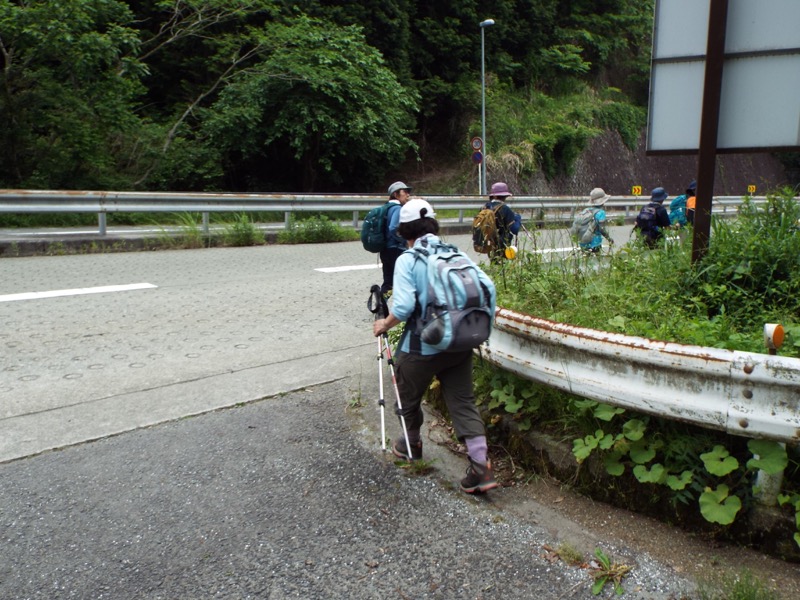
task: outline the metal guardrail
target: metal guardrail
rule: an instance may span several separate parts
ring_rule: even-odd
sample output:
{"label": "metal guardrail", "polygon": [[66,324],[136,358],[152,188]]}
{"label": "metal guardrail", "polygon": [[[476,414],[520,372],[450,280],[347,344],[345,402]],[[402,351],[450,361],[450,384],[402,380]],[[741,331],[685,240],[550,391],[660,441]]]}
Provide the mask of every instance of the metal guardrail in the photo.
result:
{"label": "metal guardrail", "polygon": [[568,325],[522,314],[506,309],[498,309],[495,328],[490,339],[482,348],[482,354],[489,361],[524,378],[608,404],[661,417],[687,422],[737,435],[793,443],[800,442],[800,359],[671,343]]}
{"label": "metal guardrail", "polygon": [[[98,213],[100,235],[106,234],[106,217],[108,213],[131,212],[159,213],[199,212],[204,214],[204,231],[208,226],[208,212],[284,212],[284,223],[288,225],[292,212],[330,212],[353,211],[352,226],[359,227],[359,212],[366,211],[387,200],[385,195],[357,194],[326,195],[322,194],[262,194],[87,191],[21,190],[0,190],[0,213]],[[569,218],[576,208],[586,205],[586,197],[514,195],[511,204],[517,212],[531,211],[528,218],[561,221]],[[451,209],[461,211],[459,219],[463,221],[463,211],[477,212],[487,197],[467,195],[424,195],[438,209]],[[640,207],[649,201],[649,196],[612,196],[605,206],[610,217],[621,216],[628,218],[636,215]],[[745,197],[737,196],[715,197],[712,212],[717,213],[735,212]],[[753,197],[754,202],[765,202],[765,197]]]}

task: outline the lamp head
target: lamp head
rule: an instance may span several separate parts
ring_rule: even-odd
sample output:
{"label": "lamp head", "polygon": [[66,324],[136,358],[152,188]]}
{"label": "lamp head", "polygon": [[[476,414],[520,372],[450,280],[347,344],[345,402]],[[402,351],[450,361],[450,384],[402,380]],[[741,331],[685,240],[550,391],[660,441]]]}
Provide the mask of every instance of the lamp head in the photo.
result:
{"label": "lamp head", "polygon": [[492,19],[487,19],[479,23],[479,27],[483,28],[489,26],[494,25],[495,23],[496,22]]}

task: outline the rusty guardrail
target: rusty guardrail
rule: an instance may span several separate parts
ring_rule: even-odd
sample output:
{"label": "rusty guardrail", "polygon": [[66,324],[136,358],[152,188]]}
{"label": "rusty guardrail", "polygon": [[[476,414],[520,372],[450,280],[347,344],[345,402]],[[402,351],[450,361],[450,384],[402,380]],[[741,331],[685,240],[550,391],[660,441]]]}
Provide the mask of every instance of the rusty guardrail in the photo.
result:
{"label": "rusty guardrail", "polygon": [[800,442],[800,359],[672,343],[578,327],[526,315],[506,309],[498,309],[495,328],[490,339],[482,349],[483,356],[491,362],[524,378],[615,406],[698,425],[737,435],[793,443]]}

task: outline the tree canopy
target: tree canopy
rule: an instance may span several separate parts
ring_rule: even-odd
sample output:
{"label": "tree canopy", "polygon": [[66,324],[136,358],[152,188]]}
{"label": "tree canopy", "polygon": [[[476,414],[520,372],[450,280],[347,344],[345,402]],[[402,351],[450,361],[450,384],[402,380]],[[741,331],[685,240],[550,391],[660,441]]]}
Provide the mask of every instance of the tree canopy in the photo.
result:
{"label": "tree canopy", "polygon": [[[498,116],[496,138],[513,151],[528,144],[554,165],[569,158],[546,148],[559,146],[562,133],[577,142],[600,127],[631,123],[613,117],[646,100],[653,0],[466,0],[459,2],[404,0],[142,0],[125,3],[112,0],[0,0],[0,185],[8,188],[230,190],[255,191],[330,191],[368,189],[379,184],[387,171],[404,161],[431,152],[446,153],[472,135],[479,116],[480,21],[491,16],[497,23],[486,31],[487,85]],[[563,121],[579,120],[580,136],[558,126],[542,132],[530,112],[566,97]],[[574,109],[576,92],[592,98],[598,110]],[[539,160],[537,168],[557,169]],[[616,90],[612,104],[606,89]]]}

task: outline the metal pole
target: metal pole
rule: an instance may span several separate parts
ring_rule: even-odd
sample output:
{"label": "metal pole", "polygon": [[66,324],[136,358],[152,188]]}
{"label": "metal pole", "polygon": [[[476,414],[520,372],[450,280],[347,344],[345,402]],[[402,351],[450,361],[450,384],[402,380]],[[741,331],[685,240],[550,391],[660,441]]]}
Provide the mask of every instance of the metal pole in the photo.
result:
{"label": "metal pole", "polygon": [[701,125],[699,143],[696,206],[694,220],[692,255],[692,262],[696,263],[707,253],[709,239],[716,161],[720,105],[728,6],[728,0],[711,0],[710,6]]}
{"label": "metal pole", "polygon": [[481,174],[480,180],[481,195],[487,195],[486,176],[486,165],[487,153],[486,130],[485,103],[485,37],[484,32],[486,27],[495,24],[494,19],[486,19],[479,24],[481,31],[481,105],[482,109],[481,118],[482,132],[481,136],[483,145],[483,158],[480,166]]}

